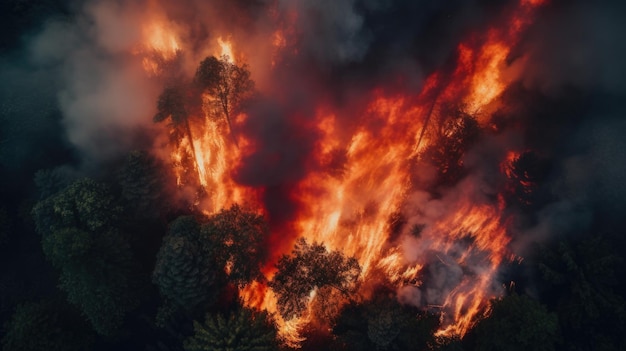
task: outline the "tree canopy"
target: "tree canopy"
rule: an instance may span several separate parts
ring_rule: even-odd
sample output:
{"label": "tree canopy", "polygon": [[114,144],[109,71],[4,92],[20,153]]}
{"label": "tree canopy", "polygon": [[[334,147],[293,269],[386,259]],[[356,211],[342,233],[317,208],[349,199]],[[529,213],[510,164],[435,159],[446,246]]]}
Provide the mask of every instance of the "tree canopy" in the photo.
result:
{"label": "tree canopy", "polygon": [[241,307],[237,310],[232,312],[226,317],[220,314],[214,315],[207,314],[204,323],[194,322],[194,335],[185,340],[184,347],[186,351],[267,351],[278,350],[277,330],[273,320],[266,311],[259,312],[248,308]]}
{"label": "tree canopy", "polygon": [[544,300],[558,313],[560,326],[564,336],[565,347],[570,350],[582,350],[586,349],[605,350],[621,349],[626,346],[621,336],[626,332],[626,301],[616,290],[619,283],[618,273],[623,260],[607,242],[603,236],[596,236],[576,242],[569,240],[561,240],[549,246],[542,247],[539,252],[537,267],[542,283],[540,287]]}
{"label": "tree canopy", "polygon": [[75,228],[92,232],[101,232],[117,224],[122,208],[116,201],[109,188],[105,185],[88,178],[84,178],[76,181],[61,191],[38,202],[32,209],[37,231],[44,236],[52,233],[57,230],[65,228]]}
{"label": "tree canopy", "polygon": [[212,97],[211,103],[214,113],[223,115],[227,122],[230,130],[232,134],[232,119],[240,110],[244,101],[250,97],[254,90],[254,81],[251,80],[248,65],[239,66],[231,62],[229,57],[223,56],[219,59],[214,56],[211,56],[204,59],[200,64],[195,75],[195,81],[198,86]]}
{"label": "tree canopy", "polygon": [[310,244],[302,237],[296,243],[291,255],[283,255],[279,260],[277,267],[278,271],[273,278],[269,285],[277,296],[279,313],[288,320],[300,315],[307,305],[312,291],[325,287],[331,287],[340,291],[346,295],[352,294],[356,289],[361,269],[355,257],[346,258],[340,251],[328,251],[324,245],[316,243]]}
{"label": "tree canopy", "polygon": [[153,275],[153,280],[163,297],[178,308],[187,311],[192,311],[197,308],[205,308],[213,302],[220,288],[217,282],[220,271],[216,261],[214,252],[209,245],[203,244],[200,237],[200,225],[192,216],[180,217],[170,224],[168,235],[163,239],[163,243],[158,253]]}
{"label": "tree canopy", "polygon": [[117,174],[117,179],[121,189],[121,196],[126,202],[125,210],[134,216],[149,219],[153,219],[157,218],[168,209],[168,205],[171,195],[165,171],[162,164],[156,159],[147,153],[139,151],[132,151],[127,157],[122,167]]}
{"label": "tree canopy", "polygon": [[261,265],[266,259],[265,241],[269,235],[269,228],[263,216],[245,210],[238,205],[234,205],[227,209],[223,209],[218,213],[210,217],[207,222],[203,224],[201,230],[205,245],[215,245],[217,260],[227,272],[230,281],[237,285],[242,286],[262,276],[260,269]]}
{"label": "tree canopy", "polygon": [[45,255],[60,272],[59,288],[65,292],[70,303],[78,307],[91,323],[94,329],[102,335],[111,336],[117,333],[127,313],[137,305],[137,283],[134,278],[134,261],[127,236],[120,231],[117,222],[121,209],[106,186],[90,179],[81,179],[48,198],[42,200],[35,205],[33,212],[38,230],[43,236],[42,245]]}
{"label": "tree canopy", "polygon": [[38,351],[42,350],[57,351],[78,351],[90,349],[93,343],[93,335],[83,325],[82,319],[66,306],[55,301],[25,302],[17,306],[11,318],[5,326],[1,343],[3,351]]}
{"label": "tree canopy", "polygon": [[422,350],[431,349],[435,344],[434,332],[439,325],[438,316],[420,310],[414,307],[400,304],[393,293],[388,294],[376,292],[371,300],[361,303],[350,302],[343,308],[332,331],[336,337],[335,345],[338,350]]}

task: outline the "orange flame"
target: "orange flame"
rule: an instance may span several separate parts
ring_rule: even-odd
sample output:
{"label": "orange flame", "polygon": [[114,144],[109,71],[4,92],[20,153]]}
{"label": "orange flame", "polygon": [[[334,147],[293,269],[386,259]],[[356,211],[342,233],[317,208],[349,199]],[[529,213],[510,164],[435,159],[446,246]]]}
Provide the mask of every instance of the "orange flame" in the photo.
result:
{"label": "orange flame", "polygon": [[134,51],[134,54],[142,56],[142,65],[146,73],[150,76],[159,76],[162,72],[161,62],[173,60],[182,49],[181,41],[176,24],[167,19],[165,14],[158,4],[154,1],[150,1],[146,9],[146,15],[141,26],[141,42]]}
{"label": "orange flame", "polygon": [[234,62],[235,57],[233,53],[232,43],[228,40],[221,39],[223,38],[218,36],[217,40],[221,50],[220,57],[225,57],[229,63],[234,63],[235,61]]}

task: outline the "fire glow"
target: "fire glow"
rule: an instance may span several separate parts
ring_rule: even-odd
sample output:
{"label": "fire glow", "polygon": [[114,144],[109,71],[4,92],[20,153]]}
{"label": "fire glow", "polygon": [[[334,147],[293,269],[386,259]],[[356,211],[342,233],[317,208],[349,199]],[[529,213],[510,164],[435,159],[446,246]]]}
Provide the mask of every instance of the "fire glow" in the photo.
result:
{"label": "fire glow", "polygon": [[[348,256],[355,256],[362,268],[361,281],[377,280],[392,285],[400,291],[427,294],[421,290],[429,253],[442,253],[434,256],[441,264],[456,267],[471,267],[471,279],[464,275],[446,294],[438,303],[421,306],[439,312],[443,323],[439,335],[465,335],[478,315],[484,312],[488,299],[498,296],[499,290],[494,285],[499,266],[513,257],[506,246],[510,243],[500,204],[477,203],[472,195],[475,185],[469,180],[462,181],[453,204],[435,214],[436,209],[423,207],[436,203],[424,198],[425,189],[419,189],[415,181],[416,164],[428,146],[437,141],[437,133],[432,131],[435,120],[440,119],[444,106],[457,105],[476,117],[481,127],[490,125],[490,113],[513,78],[505,73],[510,51],[531,21],[534,11],[544,1],[522,0],[505,22],[510,26],[489,28],[486,33],[474,33],[457,47],[455,69],[449,73],[437,72],[426,78],[420,95],[389,93],[382,87],[366,92],[366,103],[353,113],[354,125],[347,128],[341,121],[344,111],[321,103],[316,107],[315,120],[308,126],[318,137],[311,158],[314,167],[294,186],[291,197],[302,206],[286,226],[297,233],[272,240],[272,256],[265,270],[268,280],[273,275],[273,266],[280,255],[289,253],[293,241],[298,237],[325,244],[329,250],[339,250]],[[210,118],[206,116],[194,116],[190,127],[193,140],[181,140],[171,154],[180,187],[185,185],[185,179],[192,172],[207,195],[196,204],[207,215],[235,203],[245,203],[266,214],[258,195],[264,190],[239,184],[234,176],[244,157],[256,147],[242,132],[235,135],[237,146],[231,139],[225,120]],[[183,47],[167,21],[146,23],[146,47],[161,54],[168,61]],[[256,282],[239,292],[248,305],[276,312],[276,301],[270,289]],[[227,58],[233,64],[246,57],[236,49],[246,46],[227,34],[215,38],[213,55]],[[313,304],[317,294],[313,290],[309,311],[300,318],[287,321],[278,320],[283,335],[293,343],[299,342],[298,329],[311,321]],[[271,68],[281,63],[275,59],[277,50],[294,51],[282,31],[278,29],[268,41],[273,45]],[[402,213],[407,222],[398,233],[393,233],[393,219]],[[148,74],[159,74],[157,63],[146,56],[144,66]],[[370,293],[371,284],[364,284],[359,294],[366,299]],[[184,167],[184,157],[193,157],[193,170]],[[235,130],[248,116],[234,116]],[[419,233],[411,233],[412,225],[419,227]],[[411,252],[418,247],[422,256]]]}

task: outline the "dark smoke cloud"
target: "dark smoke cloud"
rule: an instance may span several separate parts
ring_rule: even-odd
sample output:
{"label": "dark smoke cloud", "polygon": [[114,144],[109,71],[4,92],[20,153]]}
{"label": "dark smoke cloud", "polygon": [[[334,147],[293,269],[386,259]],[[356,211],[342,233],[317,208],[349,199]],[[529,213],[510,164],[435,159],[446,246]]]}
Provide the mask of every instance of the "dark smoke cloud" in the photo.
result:
{"label": "dark smoke cloud", "polygon": [[555,1],[553,6],[544,11],[530,31],[527,41],[523,47],[528,56],[528,66],[523,75],[524,83],[531,89],[537,89],[546,94],[555,95],[565,93],[567,88],[574,88],[589,91],[601,91],[613,94],[623,94],[626,90],[626,66],[623,61],[626,54],[626,42],[624,38],[626,27],[624,20],[626,13],[626,5],[620,1],[604,1],[591,2],[579,1],[566,2],[562,1]]}
{"label": "dark smoke cloud", "polygon": [[520,47],[528,56],[522,78],[524,88],[537,98],[536,111],[526,117],[526,145],[549,157],[553,166],[548,182],[553,200],[533,214],[536,223],[529,228],[522,228],[516,237],[520,250],[525,251],[529,242],[542,241],[559,236],[601,231],[604,223],[614,223],[626,207],[626,189],[622,180],[626,162],[623,152],[625,145],[623,135],[626,135],[626,64],[623,58],[626,54],[625,27],[626,4],[618,1],[555,1],[544,10]]}

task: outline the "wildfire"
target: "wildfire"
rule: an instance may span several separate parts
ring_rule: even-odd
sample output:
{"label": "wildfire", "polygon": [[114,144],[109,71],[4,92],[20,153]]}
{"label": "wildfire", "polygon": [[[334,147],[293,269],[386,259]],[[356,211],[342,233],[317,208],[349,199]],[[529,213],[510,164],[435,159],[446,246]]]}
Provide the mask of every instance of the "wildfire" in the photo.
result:
{"label": "wildfire", "polygon": [[[507,249],[509,240],[499,204],[476,203],[471,191],[460,193],[454,205],[428,221],[419,234],[411,234],[409,226],[394,229],[390,221],[408,207],[413,207],[408,222],[422,218],[417,213],[428,212],[427,201],[413,203],[410,195],[417,190],[414,181],[415,164],[429,146],[437,141],[438,136],[433,130],[435,121],[443,119],[442,105],[460,105],[468,113],[479,116],[481,126],[490,120],[486,112],[498,99],[512,79],[505,74],[509,53],[532,18],[532,11],[544,2],[540,0],[522,0],[507,21],[513,25],[507,28],[492,28],[483,36],[473,35],[458,46],[456,68],[450,73],[438,72],[427,78],[421,93],[417,96],[386,94],[381,88],[370,92],[369,102],[356,114],[355,127],[345,128],[338,117],[342,112],[327,106],[318,106],[314,124],[315,130],[320,136],[314,151],[315,171],[310,172],[295,187],[293,198],[303,205],[290,227],[310,242],[324,243],[330,250],[341,250],[346,256],[355,256],[362,268],[362,280],[367,282],[382,271],[387,277],[387,281],[399,288],[406,286],[420,290],[424,283],[423,275],[428,263],[419,257],[409,257],[404,246],[422,246],[443,256],[438,257],[441,264],[453,267],[473,267],[472,277],[463,276],[437,305],[442,313],[443,326],[438,335],[465,334],[491,298],[499,293],[493,286],[499,266],[513,257]],[[256,200],[255,190],[238,184],[231,175],[240,163],[244,152],[229,139],[229,131],[223,120],[210,119],[206,111],[204,116],[196,116],[191,126],[192,141],[181,141],[172,153],[172,160],[179,165],[184,164],[184,155],[191,155],[199,184],[208,194],[199,206],[206,213],[213,213],[233,203]],[[146,28],[146,45],[160,53],[167,60],[180,50],[178,39],[166,22],[150,22]],[[256,282],[241,290],[241,296],[248,305],[277,312],[276,299],[267,287]],[[288,321],[278,320],[281,333],[295,345],[302,340],[298,335],[299,328],[310,320],[310,312],[300,318]],[[218,36],[219,55],[234,63],[235,57],[231,41]],[[277,30],[270,39],[275,50],[288,50],[285,35]],[[181,168],[177,170],[179,187],[185,185],[184,174],[187,170]],[[291,243],[282,244],[281,249],[289,248]],[[287,251],[273,253],[276,258]],[[246,136],[238,136],[244,145]],[[369,292],[364,288],[360,293],[364,296]],[[146,69],[155,70],[149,62]],[[272,68],[279,62],[272,59]],[[312,291],[311,301],[317,296]]]}

